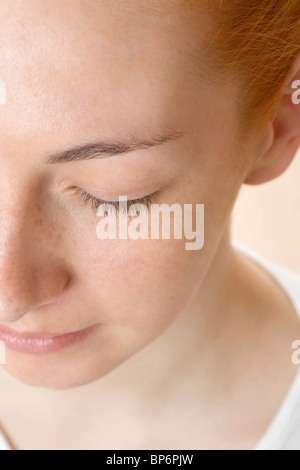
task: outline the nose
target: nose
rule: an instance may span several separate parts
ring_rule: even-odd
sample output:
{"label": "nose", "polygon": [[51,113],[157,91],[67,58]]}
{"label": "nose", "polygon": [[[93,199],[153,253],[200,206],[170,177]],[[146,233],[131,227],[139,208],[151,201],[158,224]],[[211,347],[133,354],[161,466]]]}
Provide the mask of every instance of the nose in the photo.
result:
{"label": "nose", "polygon": [[29,312],[55,302],[62,294],[69,281],[69,273],[61,257],[58,257],[54,241],[55,234],[49,228],[47,224],[47,214],[43,214],[41,206],[35,202],[25,204],[20,200],[18,205],[10,203],[4,205],[2,192],[0,204],[0,323],[8,323],[15,322]]}

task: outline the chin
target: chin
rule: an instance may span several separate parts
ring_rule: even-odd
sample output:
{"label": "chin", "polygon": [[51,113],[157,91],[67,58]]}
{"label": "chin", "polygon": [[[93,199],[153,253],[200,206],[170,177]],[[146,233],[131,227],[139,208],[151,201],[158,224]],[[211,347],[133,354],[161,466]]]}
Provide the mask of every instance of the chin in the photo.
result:
{"label": "chin", "polygon": [[1,367],[11,376],[17,380],[27,385],[37,387],[58,390],[65,390],[80,387],[96,381],[102,378],[116,367],[112,364],[96,364],[92,359],[92,355],[85,357],[81,354],[79,356],[69,353],[37,356],[24,354],[12,351],[7,351],[6,358],[6,364]]}

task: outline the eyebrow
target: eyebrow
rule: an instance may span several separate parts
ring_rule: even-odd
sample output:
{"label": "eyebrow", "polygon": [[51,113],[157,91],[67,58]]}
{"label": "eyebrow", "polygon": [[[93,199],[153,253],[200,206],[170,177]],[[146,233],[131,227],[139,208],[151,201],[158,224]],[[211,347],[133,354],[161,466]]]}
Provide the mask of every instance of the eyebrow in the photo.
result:
{"label": "eyebrow", "polygon": [[87,143],[83,145],[79,145],[64,151],[48,156],[46,160],[46,164],[59,164],[77,161],[80,161],[96,159],[105,159],[139,150],[143,150],[158,146],[170,141],[177,140],[186,133],[170,130],[166,133],[154,138],[144,140],[131,136],[128,138],[122,138],[114,141],[110,139],[103,139],[99,141]]}

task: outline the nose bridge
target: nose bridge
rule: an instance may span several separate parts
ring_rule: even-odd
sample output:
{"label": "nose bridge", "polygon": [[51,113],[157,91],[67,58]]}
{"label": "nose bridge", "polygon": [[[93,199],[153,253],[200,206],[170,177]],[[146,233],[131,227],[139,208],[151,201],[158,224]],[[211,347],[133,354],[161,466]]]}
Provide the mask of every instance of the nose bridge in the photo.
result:
{"label": "nose bridge", "polygon": [[12,184],[5,184],[5,179],[0,184],[0,312],[0,323],[15,321],[29,311],[39,306],[51,303],[62,291],[67,282],[67,275],[60,261],[56,260],[55,253],[51,249],[51,231],[47,231],[47,214],[43,213],[42,202],[38,186],[25,181],[21,184],[16,183],[12,189]]}

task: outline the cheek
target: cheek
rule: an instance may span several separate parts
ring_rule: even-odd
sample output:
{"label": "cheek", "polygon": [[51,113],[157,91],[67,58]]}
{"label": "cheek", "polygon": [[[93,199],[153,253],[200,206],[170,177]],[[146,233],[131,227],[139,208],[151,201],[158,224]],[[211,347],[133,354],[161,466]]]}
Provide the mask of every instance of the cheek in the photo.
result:
{"label": "cheek", "polygon": [[155,339],[169,327],[184,310],[191,300],[199,284],[197,278],[187,274],[193,271],[193,260],[186,258],[181,244],[170,241],[157,242],[154,250],[152,241],[140,243],[134,242],[135,246],[125,248],[121,261],[115,266],[107,265],[106,270],[115,281],[113,285],[106,284],[106,291],[103,295],[99,294],[99,298],[106,305],[107,337],[108,343],[120,353],[133,354]]}
{"label": "cheek", "polygon": [[141,240],[137,241],[127,240],[118,240],[104,241],[96,240],[93,249],[88,252],[82,250],[83,258],[78,258],[78,249],[76,255],[76,269],[80,277],[80,284],[83,296],[88,301],[88,311],[97,312],[97,321],[105,323],[107,332],[123,342],[127,341],[136,345],[151,340],[171,324],[184,309],[190,301],[200,284],[202,267],[207,263],[206,257],[202,252],[192,253],[185,250],[185,240]]}

